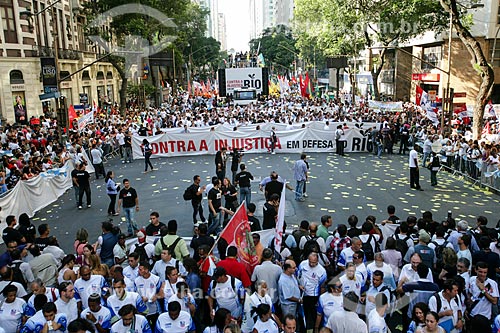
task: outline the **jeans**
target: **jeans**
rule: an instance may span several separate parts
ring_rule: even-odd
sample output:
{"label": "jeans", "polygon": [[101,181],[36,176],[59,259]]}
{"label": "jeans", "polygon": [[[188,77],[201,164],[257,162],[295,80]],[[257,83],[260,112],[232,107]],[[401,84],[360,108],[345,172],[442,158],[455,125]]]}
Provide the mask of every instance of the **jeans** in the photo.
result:
{"label": "jeans", "polygon": [[128,234],[132,234],[139,229],[135,221],[135,212],[136,208],[134,205],[133,207],[129,207],[125,208],[124,206],[123,210],[126,220],[128,228]]}
{"label": "jeans", "polygon": [[431,155],[431,152],[424,152],[423,154],[422,167],[425,167],[427,160]]}
{"label": "jeans", "polygon": [[114,258],[102,259],[101,257],[101,261],[104,265],[105,264],[109,267],[111,267],[115,265]]}
{"label": "jeans", "polygon": [[105,169],[103,163],[101,162],[102,163],[94,164],[93,164],[95,171],[95,172],[96,179],[100,179],[99,178],[100,173],[104,178],[106,175]]}
{"label": "jeans", "polygon": [[417,168],[412,168],[414,167],[410,168],[410,187],[418,189],[420,189],[419,178],[419,169]]}
{"label": "jeans", "polygon": [[148,166],[153,170],[154,169],[152,163],[150,162],[150,158],[152,154],[151,153],[147,153],[143,156],[145,156],[145,172],[147,172]]}
{"label": "jeans", "polygon": [[79,186],[77,186],[73,185],[75,198],[76,205],[78,206],[79,200]]}
{"label": "jeans", "polygon": [[284,317],[288,314],[292,314],[292,315],[296,316],[297,313],[298,303],[293,303],[291,304],[281,304],[281,309],[283,317]]}
{"label": "jeans", "polygon": [[124,161],[127,162],[127,161],[131,163],[132,163],[132,147],[124,147]]}
{"label": "jeans", "polygon": [[303,198],[303,190],[305,182],[305,180],[298,180],[296,181],[295,196],[295,200],[299,200]]}
{"label": "jeans", "polygon": [[430,180],[431,178],[431,185],[435,186],[436,184],[437,186],[437,175],[438,171],[431,171]]}
{"label": "jeans", "polygon": [[198,212],[202,222],[206,222],[206,220],[203,213],[203,208],[201,202],[202,201],[198,201],[192,200],[193,213],[192,218],[193,216],[193,223],[196,224],[197,222],[197,218]]}
{"label": "jeans", "polygon": [[210,210],[209,217],[209,223],[207,235],[214,234],[218,234],[221,230],[221,226],[223,214],[219,211],[215,216]]}
{"label": "jeans", "polygon": [[377,156],[380,158],[382,154],[383,150],[383,145],[382,143],[378,143],[377,150]]}
{"label": "jeans", "polygon": [[114,214],[116,213],[115,208],[117,194],[108,194],[108,195],[110,198],[110,203],[108,207],[108,214]]}
{"label": "jeans", "polygon": [[251,188],[249,187],[240,187],[240,205],[244,200],[247,208],[251,201]]}

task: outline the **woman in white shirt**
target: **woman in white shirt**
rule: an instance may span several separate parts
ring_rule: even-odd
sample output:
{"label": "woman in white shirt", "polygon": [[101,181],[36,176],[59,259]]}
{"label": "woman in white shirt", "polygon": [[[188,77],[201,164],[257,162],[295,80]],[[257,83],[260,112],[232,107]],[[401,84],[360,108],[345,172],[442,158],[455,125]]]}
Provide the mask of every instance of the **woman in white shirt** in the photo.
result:
{"label": "woman in white shirt", "polygon": [[262,303],[257,307],[256,311],[258,318],[255,324],[253,329],[253,333],[279,333],[279,328],[276,322],[272,318],[271,307],[267,304]]}
{"label": "woman in white shirt", "polygon": [[213,321],[211,326],[207,326],[204,330],[203,333],[223,333],[226,326],[230,324],[232,320],[231,313],[230,311],[224,308],[219,308],[215,313]]}
{"label": "woman in white shirt", "polygon": [[5,287],[2,292],[5,299],[0,308],[0,318],[1,326],[6,333],[14,333],[18,332],[22,324],[22,319],[24,311],[26,306],[26,302],[22,299],[17,297],[16,296],[18,289],[15,285],[10,284]]}
{"label": "woman in white shirt", "polygon": [[166,279],[161,288],[161,290],[163,293],[165,305],[165,310],[168,306],[168,302],[171,297],[176,294],[177,294],[176,284],[179,282],[184,281],[181,277],[179,277],[178,271],[175,267],[169,266],[167,266],[166,271]]}
{"label": "woman in white shirt", "polygon": [[[257,289],[249,298],[248,302],[245,302],[245,312],[246,314],[244,323],[242,323],[242,332],[251,332],[258,318],[257,312],[257,307],[261,304],[266,304],[270,306],[273,313],[274,311],[273,304],[270,295],[267,294],[268,289],[267,282],[263,280],[259,280],[256,284]],[[274,320],[281,326],[279,319],[273,314],[272,315]]]}

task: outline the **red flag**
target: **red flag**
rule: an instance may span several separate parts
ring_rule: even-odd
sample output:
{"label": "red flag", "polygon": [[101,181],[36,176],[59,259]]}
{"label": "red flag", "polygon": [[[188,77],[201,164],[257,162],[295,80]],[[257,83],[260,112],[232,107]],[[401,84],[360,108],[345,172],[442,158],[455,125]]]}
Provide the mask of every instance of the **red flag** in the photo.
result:
{"label": "red flag", "polygon": [[420,106],[421,98],[423,93],[423,89],[419,86],[417,84],[416,89],[416,105]]}
{"label": "red flag", "polygon": [[191,85],[190,81],[188,81],[187,86],[188,95],[190,96],[192,93],[191,89]]}
{"label": "red flag", "polygon": [[301,95],[302,97],[306,97],[306,90],[305,81],[303,81],[302,76],[302,74],[300,74],[299,79]]}
{"label": "red flag", "polygon": [[[76,112],[72,104],[68,108],[68,117],[69,127],[72,128],[73,128],[73,120],[77,118]],[[64,124],[60,124],[60,126],[64,126]]]}
{"label": "red flag", "polygon": [[312,97],[312,90],[310,78],[308,73],[307,71],[304,85],[305,87],[305,97],[310,98]]}
{"label": "red flag", "polygon": [[245,265],[250,277],[253,272],[254,267],[258,264],[258,257],[256,253],[246,210],[244,203],[242,203],[219,236],[226,240],[229,246],[234,245],[238,250],[239,261]]}
{"label": "red flag", "polygon": [[490,123],[488,120],[485,125],[482,132],[482,135],[489,134],[490,134]]}

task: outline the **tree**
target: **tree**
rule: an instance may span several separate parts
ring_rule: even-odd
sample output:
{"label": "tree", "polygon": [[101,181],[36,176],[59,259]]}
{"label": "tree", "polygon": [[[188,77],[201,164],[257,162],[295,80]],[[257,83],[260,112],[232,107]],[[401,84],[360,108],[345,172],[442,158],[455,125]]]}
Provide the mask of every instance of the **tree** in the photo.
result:
{"label": "tree", "polygon": [[290,69],[295,59],[295,55],[298,52],[295,46],[295,40],[292,35],[290,28],[283,25],[279,25],[275,27],[264,29],[261,37],[250,40],[250,49],[252,53],[256,53],[258,51],[263,54],[265,61],[277,66],[276,72],[281,73],[287,73]]}
{"label": "tree", "polygon": [[[165,50],[168,41],[174,37],[176,42],[169,47],[173,51],[177,72],[182,74],[182,67],[185,62],[182,52],[191,38],[203,35],[206,29],[205,16],[207,12],[203,10],[196,4],[188,0],[144,0],[139,4],[157,10],[172,20],[177,27],[155,20],[144,12],[130,13],[113,16],[109,22],[104,22],[98,27],[88,27],[88,34],[99,36],[104,40],[117,45],[125,45],[128,36],[138,36],[144,39],[151,45],[165,45]],[[125,0],[103,0],[87,2],[84,8],[88,22],[93,22],[95,18],[111,9],[132,3]],[[110,55],[107,59],[115,68],[118,72],[122,81],[120,89],[120,111],[124,114],[126,104],[128,80],[124,59],[115,55]],[[154,71],[150,71],[153,76]]]}
{"label": "tree", "polygon": [[[378,77],[385,63],[385,48],[403,43],[416,36],[431,29],[438,32],[446,26],[446,17],[438,3],[432,0],[384,0],[378,1],[356,0],[351,1],[329,0],[296,0],[294,32],[298,37],[299,45],[308,44],[302,39],[308,40],[315,39],[325,54],[331,56],[345,55],[358,57],[360,50],[368,49],[369,55],[369,61],[368,66],[373,78],[375,98],[379,99],[378,86]],[[376,61],[373,61],[372,47],[382,47]]]}
{"label": "tree", "polygon": [[479,42],[472,35],[470,31],[465,24],[461,21],[462,16],[456,0],[440,0],[440,3],[444,10],[450,14],[451,16],[453,26],[463,44],[467,49],[471,56],[471,64],[481,78],[481,82],[478,93],[476,97],[476,103],[473,110],[473,137],[477,139],[481,136],[484,122],[484,111],[494,83],[494,72],[491,66],[488,62]]}

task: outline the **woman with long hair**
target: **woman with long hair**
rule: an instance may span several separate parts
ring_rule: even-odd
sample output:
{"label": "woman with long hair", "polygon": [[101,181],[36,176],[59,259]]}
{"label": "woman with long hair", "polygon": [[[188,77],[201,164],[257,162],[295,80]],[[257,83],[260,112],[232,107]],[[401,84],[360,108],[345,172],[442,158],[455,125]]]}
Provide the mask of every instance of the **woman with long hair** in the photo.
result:
{"label": "woman with long hair", "polygon": [[421,302],[415,304],[412,313],[412,321],[409,326],[407,333],[415,333],[417,329],[422,328],[425,326],[425,315],[429,310],[428,304]]}
{"label": "woman with long hair", "polygon": [[80,266],[89,266],[89,268],[91,264],[90,261],[90,256],[93,254],[95,254],[94,247],[90,244],[86,243],[83,248],[82,255],[79,255],[76,260],[76,264],[78,264]]}
{"label": "woman with long hair", "polygon": [[108,215],[116,216],[120,215],[116,212],[115,208],[116,204],[116,199],[118,192],[120,188],[119,184],[114,182],[114,172],[112,171],[108,171],[106,176],[105,178],[106,188],[106,192],[110,198],[110,203],[108,207]]}
{"label": "woman with long hair", "polygon": [[71,254],[68,254],[62,259],[60,269],[59,267],[58,280],[57,278],[59,285],[63,282],[69,282],[74,283],[77,278],[77,276],[73,269],[74,265],[75,265],[76,259],[75,255]]}
{"label": "woman with long hair", "polygon": [[231,312],[228,310],[224,308],[219,308],[215,313],[211,326],[207,326],[203,332],[204,333],[222,333],[224,332],[224,328],[232,322]]}
{"label": "woman with long hair", "polygon": [[425,317],[425,326],[417,329],[415,333],[446,333],[446,332],[443,328],[438,325],[439,319],[439,317],[437,313],[433,311],[428,311]]}
{"label": "woman with long hair", "polygon": [[150,161],[150,158],[152,154],[152,149],[150,144],[148,140],[147,139],[143,139],[142,146],[143,144],[143,154],[145,158],[145,169],[144,173],[147,173],[148,171],[148,166],[150,166],[152,172],[154,170],[153,166]]}
{"label": "woman with long hair", "polygon": [[89,260],[90,264],[89,266],[93,275],[100,275],[104,277],[106,280],[109,276],[109,269],[107,265],[106,264],[102,264],[99,255],[98,255],[94,253],[90,255]]}

